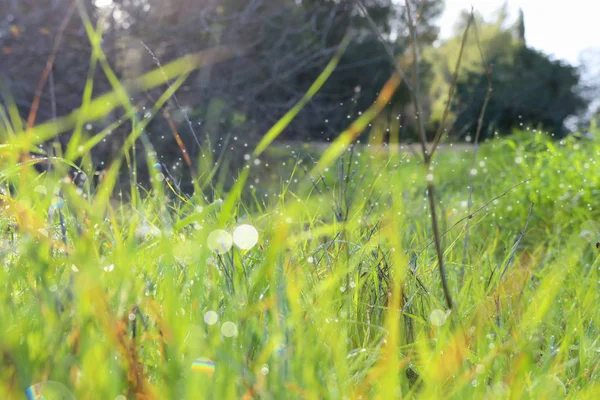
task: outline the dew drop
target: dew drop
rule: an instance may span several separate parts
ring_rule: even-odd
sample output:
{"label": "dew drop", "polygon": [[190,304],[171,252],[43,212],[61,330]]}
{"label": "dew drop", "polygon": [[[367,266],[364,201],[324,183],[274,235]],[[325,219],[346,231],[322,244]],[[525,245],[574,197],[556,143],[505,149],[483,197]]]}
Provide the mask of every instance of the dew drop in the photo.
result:
{"label": "dew drop", "polygon": [[267,364],[263,364],[265,365],[262,365],[260,371],[263,376],[265,376],[269,374],[269,366]]}
{"label": "dew drop", "polygon": [[437,309],[433,309],[435,310],[432,310],[429,316],[430,323],[435,326],[440,326],[444,325],[447,319],[447,315],[443,310]]}

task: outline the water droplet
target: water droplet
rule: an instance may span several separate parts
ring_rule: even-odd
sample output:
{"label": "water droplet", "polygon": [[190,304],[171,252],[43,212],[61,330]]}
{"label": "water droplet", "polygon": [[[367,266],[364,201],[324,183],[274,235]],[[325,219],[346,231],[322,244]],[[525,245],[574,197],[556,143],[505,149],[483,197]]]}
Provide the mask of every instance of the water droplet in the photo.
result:
{"label": "water droplet", "polygon": [[485,366],[482,364],[477,364],[475,369],[476,369],[477,374],[481,374],[485,373]]}
{"label": "water droplet", "polygon": [[110,265],[103,267],[104,271],[108,272],[112,272],[114,269],[114,264],[110,264]]}
{"label": "water droplet", "polygon": [[265,365],[262,365],[260,371],[263,376],[265,376],[269,374],[269,366],[267,364],[263,364]]}
{"label": "water droplet", "polygon": [[64,200],[60,198],[54,201],[51,207],[51,208],[55,210],[63,208],[64,204]]}
{"label": "water droplet", "polygon": [[151,237],[159,236],[161,233],[160,229],[152,225],[151,225],[146,221],[145,221],[137,227],[135,231],[135,234],[137,238],[141,239],[145,239]]}
{"label": "water droplet", "polygon": [[447,315],[443,310],[437,309],[433,309],[435,310],[432,310],[429,316],[430,323],[435,326],[440,326],[444,325],[447,319]]}

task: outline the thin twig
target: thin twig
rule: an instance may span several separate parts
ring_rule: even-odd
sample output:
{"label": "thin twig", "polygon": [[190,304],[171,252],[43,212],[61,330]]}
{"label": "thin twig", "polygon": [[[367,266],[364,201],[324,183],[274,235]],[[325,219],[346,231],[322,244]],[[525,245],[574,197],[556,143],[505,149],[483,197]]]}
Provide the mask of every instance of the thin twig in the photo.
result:
{"label": "thin twig", "polygon": [[457,61],[455,67],[452,81],[448,91],[448,97],[442,118],[435,136],[431,150],[431,155],[433,155],[438,147],[445,130],[446,120],[448,116],[452,102],[453,97],[457,84],[459,72],[466,43],[470,27],[474,20],[474,15],[472,11],[464,31]]}
{"label": "thin twig", "polygon": [[[496,200],[505,196],[511,191],[516,188],[530,181],[532,179],[527,179],[513,186],[501,194],[495,197],[488,201],[471,213],[455,222],[453,225],[441,234],[441,238],[447,234],[462,222],[466,220],[471,219],[480,211]],[[420,254],[432,244],[434,243],[434,238],[431,241],[416,252]]]}
{"label": "thin twig", "polygon": [[[432,153],[428,153],[427,148],[427,143],[424,124],[424,119],[419,100],[419,92],[420,88],[419,81],[419,57],[417,47],[417,35],[416,30],[413,24],[413,19],[408,0],[405,0],[409,25],[409,29],[412,37],[411,41],[412,45],[413,61],[412,59],[413,82],[414,90],[410,92],[411,97],[417,113],[417,125],[420,135],[425,169],[428,174],[431,166],[431,157]],[[443,252],[441,244],[441,238],[438,225],[435,198],[435,189],[433,181],[428,179],[427,182],[427,196],[428,196],[432,227],[438,262],[438,267],[443,290],[448,308],[451,309],[453,305],[448,284],[444,265]]]}
{"label": "thin twig", "polygon": [[[198,147],[202,147],[193,127],[190,117],[185,109],[180,103],[175,93],[171,97],[182,114]],[[161,63],[159,59],[145,43],[141,41],[142,45],[153,59],[153,60],[165,78],[167,77],[164,71]],[[171,86],[168,80],[166,80],[168,87],[172,87]]]}
{"label": "thin twig", "polygon": [[[428,150],[425,128],[424,116],[419,99],[420,95],[419,54],[417,47],[418,39],[414,21],[408,0],[404,0],[408,18],[408,26],[411,38],[412,60],[412,81],[406,80],[406,74],[398,64],[392,51],[387,45],[383,36],[370,16],[362,0],[356,0],[357,4],[367,19],[372,29],[376,33],[392,62],[398,74],[407,85],[417,117],[417,128],[420,140],[425,169],[429,174],[432,157],[436,150],[442,137],[458,78],[458,74],[460,67],[469,29],[474,17],[472,12],[464,32],[459,55],[454,72],[454,76],[449,89],[448,98],[442,120],[433,142],[432,149]],[[452,309],[452,301],[446,278],[441,241],[437,219],[435,196],[435,187],[432,181],[427,180],[427,192],[431,216],[433,233],[434,237],[431,243],[435,243],[439,269],[444,293],[448,307]]]}
{"label": "thin twig", "polygon": [[[486,95],[484,101],[478,120],[474,141],[474,146],[472,162],[472,171],[476,166],[477,155],[479,147],[479,140],[485,114],[493,90],[492,83],[492,78],[493,66],[488,65],[480,45],[480,38],[478,32],[476,20],[473,24],[478,48],[482,63],[485,70],[488,83]],[[467,253],[469,237],[469,229],[470,221],[468,220],[465,227],[466,231],[463,246],[463,259],[459,280],[459,284],[461,287],[464,277],[464,271],[467,259]],[[468,212],[470,213],[473,204],[474,180],[474,176],[471,172],[469,185]],[[474,14],[472,10],[470,14]]]}
{"label": "thin twig", "polygon": [[51,54],[48,59],[37,87],[30,111],[27,121],[27,125],[28,129],[33,128],[37,114],[42,92],[53,66],[56,55],[67,26],[75,10],[77,1],[73,0],[59,28],[52,50]]}
{"label": "thin twig", "polygon": [[[510,255],[506,263],[500,276],[500,280],[503,277],[509,265],[511,264],[517,249],[521,241],[524,237],[529,223],[531,218],[534,205],[533,202],[530,207],[529,214],[524,227],[522,231],[515,241]],[[498,293],[496,296],[496,320],[498,327],[501,327],[501,301]],[[489,280],[491,281],[492,276]]]}
{"label": "thin twig", "polygon": [[382,45],[391,61],[393,66],[398,74],[402,79],[405,83],[410,91],[412,92],[412,86],[411,82],[407,79],[407,75],[406,73],[397,62],[394,54],[391,48],[388,46],[386,41],[376,24],[370,15],[362,0],[356,0],[356,3],[363,13],[369,24],[372,30],[376,35]]}
{"label": "thin twig", "polygon": [[532,203],[530,207],[529,213],[527,218],[526,223],[522,231],[515,241],[510,255],[505,265],[501,274],[501,277],[503,277],[509,265],[511,264],[518,247],[520,243],[524,237],[526,233],[527,228],[531,218],[534,205],[534,203]]}
{"label": "thin twig", "polygon": [[[425,168],[428,170],[430,166],[431,154],[427,147],[427,140],[424,121],[424,117],[419,99],[420,95],[420,85],[419,60],[419,54],[417,46],[417,33],[414,24],[408,0],[405,0],[405,3],[407,11],[409,31],[411,36],[412,62],[412,82],[413,88],[410,92],[410,96],[417,116],[417,129],[420,139]],[[432,210],[432,217],[435,212],[436,211]],[[437,226],[437,221],[433,224]],[[434,235],[436,229],[434,227]],[[443,271],[443,266],[441,268]]]}
{"label": "thin twig", "polygon": [[[54,83],[53,67],[51,67],[49,75],[49,86],[51,101],[52,117],[55,121],[57,117],[56,101]],[[58,209],[60,228],[61,228],[62,240],[65,246],[65,249],[67,249],[67,232],[65,220],[63,212],[61,207],[57,207]],[[54,157],[54,149],[50,146],[49,156]],[[62,199],[62,189],[59,189],[58,197]],[[56,136],[53,142],[60,146],[58,139]],[[65,250],[65,253],[68,257],[68,250]]]}

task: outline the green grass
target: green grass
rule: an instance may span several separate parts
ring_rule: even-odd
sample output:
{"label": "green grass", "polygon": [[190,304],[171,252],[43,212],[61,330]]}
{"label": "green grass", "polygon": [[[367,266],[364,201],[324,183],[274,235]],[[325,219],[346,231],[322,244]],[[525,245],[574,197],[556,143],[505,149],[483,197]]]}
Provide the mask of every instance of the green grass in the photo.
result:
{"label": "green grass", "polygon": [[[301,100],[267,133],[229,186],[218,179],[227,176],[227,159],[200,158],[192,198],[185,198],[154,166],[159,155],[143,129],[194,69],[205,65],[204,53],[183,58],[125,85],[120,83],[100,50],[100,29],[95,30],[81,11],[94,51],[90,72],[99,64],[114,90],[92,100],[90,78],[82,107],[66,117],[25,129],[14,103],[0,110],[0,183],[15,189],[0,196],[0,398],[25,398],[25,389],[39,383],[48,390],[59,386],[81,399],[247,399],[532,398],[598,398],[600,267],[595,243],[600,240],[597,161],[600,151],[599,140],[551,142],[543,135],[529,131],[482,145],[474,162],[472,151],[440,151],[427,175],[419,158],[363,147],[345,149],[376,115],[383,96],[322,155],[302,149],[279,148],[271,144],[334,70],[344,45]],[[98,188],[77,188],[59,178],[63,171],[110,134],[126,118],[132,119],[131,132]],[[19,153],[74,128],[66,154],[55,157],[56,173],[36,175],[28,162],[18,164]],[[429,173],[435,181],[444,256],[454,308],[446,311],[438,270],[425,189]],[[258,229],[258,243],[246,251],[235,246],[219,255],[209,246],[217,229],[233,232],[242,223]],[[150,118],[138,118],[127,91],[153,88],[172,80],[150,111]],[[152,182],[146,190],[135,184],[133,145],[141,142]],[[91,137],[83,136],[83,123],[99,119],[120,106],[126,117]],[[124,168],[131,184],[125,192],[114,190]],[[198,361],[206,357],[214,362],[214,370]],[[468,206],[470,185],[473,189],[473,207]],[[214,49],[225,59],[228,49]]]}
{"label": "green grass", "polygon": [[[345,153],[314,186],[304,171],[312,168],[310,158],[301,158],[307,169],[301,168],[294,157],[280,154],[249,169],[249,182],[259,175],[264,182],[251,190],[249,183],[224,216],[224,203],[206,204],[199,192],[187,202],[179,200],[165,187],[140,197],[137,204],[118,200],[99,204],[49,175],[34,177],[24,168],[18,196],[3,199],[0,283],[0,392],[3,398],[23,398],[26,387],[47,380],[61,383],[78,398],[114,399],[121,394],[127,398],[394,398],[597,398],[600,354],[598,252],[593,244],[600,236],[597,163],[600,143],[570,139],[561,143],[546,141],[541,135],[528,132],[528,138],[494,140],[480,148],[474,180],[473,209],[529,179],[451,229],[455,222],[465,217],[473,153],[441,152],[433,172],[438,192],[444,251],[455,308],[446,314],[433,246],[426,247],[431,239],[423,170],[415,156],[391,155],[364,148]],[[258,228],[259,243],[250,250],[233,248],[220,256],[207,248],[207,235],[219,228],[230,232],[244,222]],[[46,222],[59,184],[63,191],[67,246],[63,245],[58,213]],[[194,360],[204,357],[214,360],[214,374],[192,370]],[[503,276],[502,272],[526,223],[531,203],[534,207],[528,228]],[[469,221],[467,263],[463,264],[464,226]],[[211,315],[214,310],[219,320],[210,326],[204,319]],[[268,163],[279,179],[268,179]],[[11,218],[19,227],[8,227]]]}

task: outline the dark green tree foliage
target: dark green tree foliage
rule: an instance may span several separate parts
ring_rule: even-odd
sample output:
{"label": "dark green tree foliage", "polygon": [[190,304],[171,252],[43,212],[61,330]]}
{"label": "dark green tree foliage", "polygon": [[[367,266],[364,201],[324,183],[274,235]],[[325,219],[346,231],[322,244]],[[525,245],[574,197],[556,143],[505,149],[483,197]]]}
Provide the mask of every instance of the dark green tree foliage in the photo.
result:
{"label": "dark green tree foliage", "polygon": [[[290,130],[289,137],[296,139],[324,140],[333,138],[349,125],[359,112],[369,107],[377,97],[378,92],[393,72],[393,66],[386,52],[385,48],[365,17],[356,5],[356,1],[337,2],[333,1],[303,1],[303,7],[317,13],[317,29],[324,31],[329,28],[327,47],[333,48],[339,44],[345,34],[350,34],[353,38],[336,71],[315,98],[302,113],[297,124],[297,131]],[[391,25],[397,16],[397,11],[390,0],[363,0],[362,2],[377,25],[379,31],[387,41],[387,45],[397,50],[394,42],[388,39],[392,29]],[[325,64],[325,59],[311,69],[296,77],[293,84],[300,91],[305,88],[318,76]],[[312,122],[309,126],[301,126],[303,120]],[[335,19],[331,22],[328,15],[335,15]],[[401,102],[405,101],[401,98],[397,98]]]}
{"label": "dark green tree foliage", "polygon": [[526,43],[525,40],[525,33],[524,14],[521,8],[519,11],[519,15],[516,26],[517,34],[519,40],[524,44]]}
{"label": "dark green tree foliage", "polygon": [[[473,137],[488,90],[488,74],[482,63],[480,49],[489,64],[493,65],[492,76],[492,94],[484,117],[481,135],[481,139],[497,134],[503,135],[511,133],[513,128],[528,127],[543,129],[556,137],[561,137],[567,134],[564,124],[565,118],[577,114],[585,106],[585,102],[578,92],[579,76],[577,69],[563,62],[553,60],[544,54],[526,46],[524,39],[525,26],[522,13],[516,25],[505,28],[505,15],[501,14],[498,21],[489,24],[477,18],[478,37],[471,31],[463,58],[463,64],[451,109],[451,119],[455,120],[451,135],[462,138]],[[456,37],[447,42],[433,52],[431,58],[436,65],[435,90],[441,94],[446,93],[451,81],[450,67],[460,47],[461,37]],[[444,100],[434,104],[434,125],[440,121]]]}
{"label": "dark green tree foliage", "polygon": [[[514,63],[495,63],[492,78],[493,92],[486,111],[482,135],[486,137],[498,132],[502,134],[510,133],[513,127],[529,126],[547,131],[561,138],[567,133],[563,124],[566,118],[579,112],[585,105],[584,100],[575,91],[579,78],[576,68],[549,59],[544,54],[529,48],[522,46],[515,48]],[[478,117],[487,92],[488,84],[487,76],[478,73],[470,73],[457,84],[457,100],[453,108],[457,113],[456,127],[464,132],[474,132]]]}
{"label": "dark green tree foliage", "polygon": [[[354,39],[344,55],[336,72],[329,80],[312,104],[305,110],[304,114],[323,115],[318,125],[307,138],[320,140],[334,138],[357,117],[357,113],[366,109],[373,103],[386,81],[394,72],[395,68],[381,40],[397,55],[405,53],[409,45],[406,13],[404,7],[389,0],[369,1],[363,0],[362,3],[375,23],[382,37],[378,37],[359,8],[353,5],[355,1],[344,3],[348,9],[342,14],[343,18],[337,26],[339,33],[335,36],[340,39],[346,31],[353,35]],[[443,4],[440,0],[409,1],[416,16],[419,20],[418,37],[420,46],[429,46],[437,37],[438,29],[434,22],[443,10]],[[404,84],[395,94],[388,108],[402,111],[410,102],[410,96]],[[423,83],[427,84],[429,68],[425,62],[421,67]],[[310,79],[314,79],[319,70],[314,70]],[[323,2],[334,6],[339,2]],[[303,87],[308,82],[302,82]]]}

